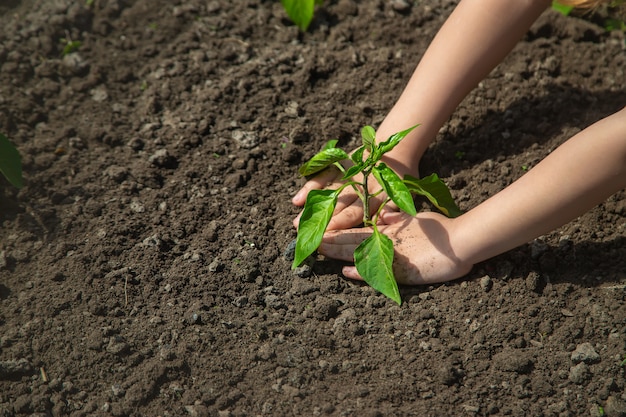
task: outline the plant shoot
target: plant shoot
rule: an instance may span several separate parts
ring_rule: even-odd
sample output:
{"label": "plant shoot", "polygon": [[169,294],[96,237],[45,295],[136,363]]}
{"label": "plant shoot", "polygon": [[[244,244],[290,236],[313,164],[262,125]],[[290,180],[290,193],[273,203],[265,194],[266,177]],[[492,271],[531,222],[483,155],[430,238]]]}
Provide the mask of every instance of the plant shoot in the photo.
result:
{"label": "plant shoot", "polygon": [[[312,190],[308,194],[300,220],[296,242],[295,255],[292,268],[296,268],[308,257],[314,253],[322,242],[323,236],[330,221],[340,193],[347,187],[352,187],[362,202],[364,209],[363,226],[372,228],[372,235],[361,243],[355,250],[354,259],[357,270],[366,282],[375,289],[401,305],[401,299],[393,271],[394,250],[392,241],[377,228],[378,219],[382,209],[388,202],[393,202],[403,211],[411,215],[417,215],[413,195],[420,195],[425,197],[444,214],[450,217],[457,217],[461,212],[454,202],[447,186],[434,174],[420,179],[407,175],[402,179],[380,159],[391,150],[408,134],[418,126],[412,127],[391,136],[384,142],[376,143],[374,129],[370,126],[364,126],[361,131],[362,145],[350,155],[336,146],[337,140],[329,141],[322,150],[300,167],[299,172],[302,176],[311,176],[333,165],[343,173],[342,186],[335,190]],[[388,196],[375,213],[370,216],[370,199],[384,192]],[[368,192],[368,185],[372,177],[380,184],[381,190],[374,193]],[[340,163],[348,160],[348,169]],[[354,178],[359,174],[363,177],[360,181]]]}
{"label": "plant shoot", "polygon": [[281,0],[282,5],[290,19],[295,23],[302,32],[305,32],[313,19],[314,11],[314,6],[323,4],[323,0]]}
{"label": "plant shoot", "polygon": [[21,157],[18,151],[11,143],[6,136],[0,133],[0,171],[11,184],[17,188],[23,187],[22,178]]}

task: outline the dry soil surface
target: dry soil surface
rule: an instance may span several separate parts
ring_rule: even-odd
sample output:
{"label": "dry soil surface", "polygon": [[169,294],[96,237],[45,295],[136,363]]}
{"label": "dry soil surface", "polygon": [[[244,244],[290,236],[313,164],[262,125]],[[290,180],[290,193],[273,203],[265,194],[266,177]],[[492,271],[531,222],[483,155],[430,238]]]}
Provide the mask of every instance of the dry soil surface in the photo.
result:
{"label": "dry soil surface", "polygon": [[[289,201],[302,183],[296,168],[330,139],[339,138],[341,147],[354,148],[361,125],[378,125],[397,98],[426,47],[455,5],[453,1],[328,0],[318,11],[309,32],[302,34],[287,20],[279,2],[255,0],[95,0],[92,5],[70,0],[9,0],[0,4],[0,130],[16,144],[23,157],[25,187],[19,191],[0,181],[0,416],[488,416],[626,416],[626,238],[626,194],[622,191],[575,221],[531,243],[477,266],[466,278],[440,286],[401,288],[401,307],[364,285],[342,278],[338,262],[318,261],[310,277],[295,276],[282,252],[295,235],[291,222],[297,211]],[[421,174],[440,173],[464,211],[471,208],[518,178],[573,134],[624,106],[626,86],[624,33],[604,31],[593,19],[566,17],[547,10],[505,61],[467,97],[440,132],[422,161]],[[81,46],[63,57],[64,46],[79,41]]]}

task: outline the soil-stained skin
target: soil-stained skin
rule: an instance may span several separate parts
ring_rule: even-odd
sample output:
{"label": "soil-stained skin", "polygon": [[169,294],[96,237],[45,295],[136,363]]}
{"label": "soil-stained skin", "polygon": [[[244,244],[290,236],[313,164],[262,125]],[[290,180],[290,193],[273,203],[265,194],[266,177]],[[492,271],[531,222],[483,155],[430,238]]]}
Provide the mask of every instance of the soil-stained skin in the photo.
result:
{"label": "soil-stained skin", "polygon": [[[3,2],[0,11],[0,130],[16,144],[23,158],[25,187],[19,191],[0,180],[0,416],[144,416],[479,415],[579,415],[603,409],[608,416],[624,409],[625,299],[625,194],[621,192],[571,224],[511,252],[476,266],[464,279],[444,285],[400,288],[404,303],[400,307],[365,285],[341,277],[341,263],[319,259],[306,279],[295,275],[282,252],[295,235],[291,220],[299,211],[289,202],[302,183],[296,168],[329,140],[338,138],[343,149],[356,147],[361,125],[378,125],[394,103],[433,36],[455,5],[450,1],[393,2],[336,0],[318,8],[309,32],[302,34],[287,20],[279,1],[153,0],[75,2],[76,0]],[[422,160],[421,175],[437,172],[448,184],[462,209],[467,210],[515,180],[575,132],[624,106],[624,34],[606,32],[592,22],[547,12],[513,51],[466,99],[448,121]],[[68,39],[81,42],[75,53],[61,55]]]}

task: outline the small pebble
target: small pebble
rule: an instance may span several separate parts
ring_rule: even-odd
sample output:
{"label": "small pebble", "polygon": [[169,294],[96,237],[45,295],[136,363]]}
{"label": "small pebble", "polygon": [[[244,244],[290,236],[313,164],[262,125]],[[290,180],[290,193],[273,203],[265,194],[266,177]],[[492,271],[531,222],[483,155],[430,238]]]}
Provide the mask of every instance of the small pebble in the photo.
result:
{"label": "small pebble", "polygon": [[581,362],[577,365],[571,368],[568,379],[572,382],[579,385],[583,384],[589,376],[589,370],[586,364]]}
{"label": "small pebble", "polygon": [[609,396],[606,401],[604,409],[606,415],[611,416],[626,417],[626,402],[618,397],[613,396]]}
{"label": "small pebble", "polygon": [[488,275],[486,275],[480,279],[480,285],[482,289],[486,292],[490,291],[490,290],[492,287],[493,283],[491,279]]}
{"label": "small pebble", "polygon": [[293,239],[287,246],[283,254],[284,259],[291,262],[293,261],[295,257],[296,239]]}
{"label": "small pebble", "polygon": [[571,355],[571,359],[573,363],[577,364],[582,362],[588,364],[596,362],[600,360],[600,355],[598,354],[590,343],[584,342],[586,343],[579,344]]}
{"label": "small pebble", "polygon": [[174,168],[176,164],[176,158],[170,155],[167,149],[159,149],[154,154],[149,157],[149,162],[154,165],[158,167],[167,168]]}
{"label": "small pebble", "polygon": [[401,13],[405,13],[409,11],[411,7],[411,4],[406,0],[391,0],[390,3],[392,9],[397,12]]}

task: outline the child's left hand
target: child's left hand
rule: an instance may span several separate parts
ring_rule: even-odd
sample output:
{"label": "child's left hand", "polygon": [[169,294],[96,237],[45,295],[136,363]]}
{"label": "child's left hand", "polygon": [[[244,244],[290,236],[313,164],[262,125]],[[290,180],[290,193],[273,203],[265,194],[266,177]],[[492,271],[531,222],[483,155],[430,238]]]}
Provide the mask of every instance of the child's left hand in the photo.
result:
{"label": "child's left hand", "polygon": [[[472,268],[472,264],[457,257],[454,246],[455,219],[451,219],[437,213],[427,212],[419,213],[414,217],[402,212],[388,212],[381,214],[379,230],[392,239],[395,251],[393,267],[397,282],[401,284],[418,285],[449,281],[466,275]],[[370,228],[329,231],[325,234],[322,243],[319,248],[320,253],[331,258],[354,262],[353,254],[356,247],[372,233]],[[347,278],[362,280],[355,266],[345,266],[342,271]]]}

